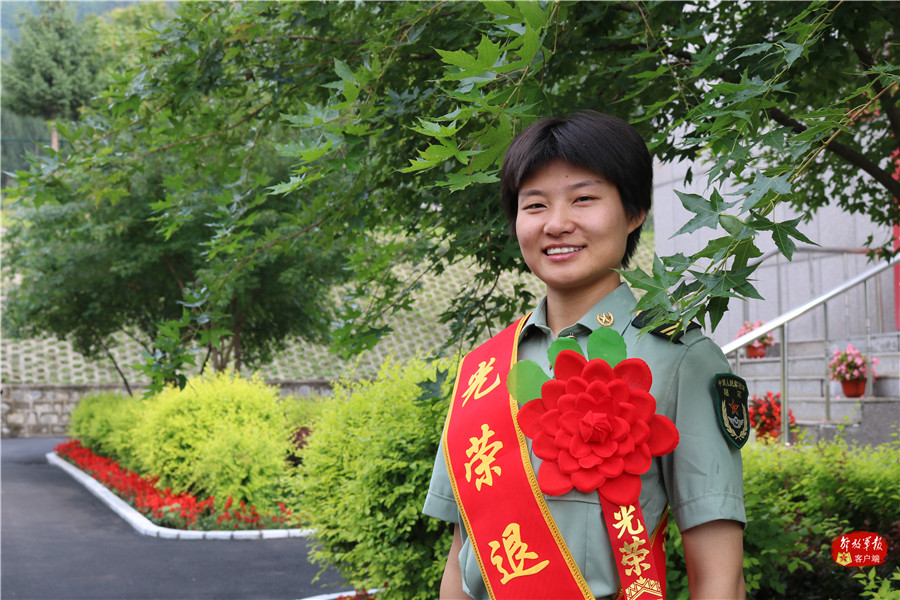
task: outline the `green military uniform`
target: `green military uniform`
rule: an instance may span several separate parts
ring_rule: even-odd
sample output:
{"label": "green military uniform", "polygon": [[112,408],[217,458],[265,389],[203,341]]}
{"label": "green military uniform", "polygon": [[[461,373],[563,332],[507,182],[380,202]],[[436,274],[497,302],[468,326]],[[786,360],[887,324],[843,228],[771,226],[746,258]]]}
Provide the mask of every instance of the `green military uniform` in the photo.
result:
{"label": "green military uniform", "polygon": [[[633,325],[635,300],[629,288],[623,284],[604,298],[577,323],[562,330],[559,336],[572,337],[586,350],[587,336],[604,322],[623,335],[629,358],[640,358],[647,362],[653,375],[651,393],[657,401],[657,413],[669,417],[679,429],[680,441],[674,452],[654,459],[651,468],[642,477],[641,506],[648,527],[653,530],[668,503],[672,516],[682,531],[720,518],[745,523],[741,457],[738,449],[728,442],[717,420],[716,375],[731,371],[720,348],[696,329],[687,332],[677,341],[645,333]],[[607,531],[596,493],[587,494],[574,490],[562,496],[546,496],[547,504],[570,551],[595,596],[602,597],[615,594],[618,587],[618,576]],[[424,508],[425,514],[454,523],[462,523],[442,454],[439,448]],[[534,360],[551,376],[547,351],[554,338],[546,323],[544,299],[529,318],[521,334],[517,358]],[[476,558],[469,543],[465,528],[461,527],[463,546],[460,556],[464,590],[475,599],[488,598]],[[533,469],[537,473],[541,460],[531,454]]]}

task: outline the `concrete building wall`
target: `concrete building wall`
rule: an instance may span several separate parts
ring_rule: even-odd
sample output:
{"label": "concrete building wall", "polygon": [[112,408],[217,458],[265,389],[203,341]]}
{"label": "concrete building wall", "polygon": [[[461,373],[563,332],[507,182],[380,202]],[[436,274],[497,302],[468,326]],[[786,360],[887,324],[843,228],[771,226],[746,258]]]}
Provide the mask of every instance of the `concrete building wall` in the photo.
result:
{"label": "concrete building wall", "polygon": [[[754,286],[766,300],[732,301],[727,314],[711,337],[721,345],[733,340],[744,319],[767,321],[829,290],[850,278],[873,267],[864,254],[807,253],[798,251],[790,262],[780,256],[769,258],[756,270]],[[655,172],[654,201],[654,219],[656,251],[661,257],[681,252],[687,256],[700,250],[713,238],[725,235],[725,231],[704,229],[687,235],[673,236],[693,215],[682,205],[674,190],[707,196],[701,168],[694,167],[694,180],[691,185],[684,185],[682,181],[688,165],[657,165]],[[889,269],[868,284],[868,294],[860,287],[829,303],[828,314],[828,332],[831,339],[863,335],[868,320],[874,333],[897,331],[894,315],[894,294],[895,286],[893,270]],[[813,216],[811,221],[799,225],[798,229],[823,248],[862,248],[870,234],[878,244],[891,238],[891,231],[886,227],[877,228],[864,216],[847,214],[834,207],[826,207]],[[824,326],[821,309],[795,320],[790,327],[790,339],[822,339]],[[756,243],[761,251],[777,250],[770,236],[763,234]],[[776,211],[776,220],[795,219],[799,214],[781,205]]]}

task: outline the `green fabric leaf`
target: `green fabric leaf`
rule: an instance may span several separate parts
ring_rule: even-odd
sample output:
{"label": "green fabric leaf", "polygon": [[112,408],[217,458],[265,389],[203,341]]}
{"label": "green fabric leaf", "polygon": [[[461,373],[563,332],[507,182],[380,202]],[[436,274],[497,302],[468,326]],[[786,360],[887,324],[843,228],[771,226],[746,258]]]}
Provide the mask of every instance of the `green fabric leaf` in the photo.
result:
{"label": "green fabric leaf", "polygon": [[593,331],[589,336],[587,346],[589,360],[600,359],[604,360],[612,367],[614,367],[627,357],[627,349],[624,339],[621,334],[609,327],[603,327]]}
{"label": "green fabric leaf", "polygon": [[579,344],[574,339],[566,337],[560,337],[553,342],[548,349],[548,358],[551,368],[555,363],[556,358],[561,351],[565,350],[571,350],[583,355],[584,354]]}
{"label": "green fabric leaf", "polygon": [[522,360],[513,365],[510,369],[507,379],[507,387],[510,394],[519,404],[523,404],[531,400],[541,397],[541,386],[550,379],[536,362],[529,360]]}

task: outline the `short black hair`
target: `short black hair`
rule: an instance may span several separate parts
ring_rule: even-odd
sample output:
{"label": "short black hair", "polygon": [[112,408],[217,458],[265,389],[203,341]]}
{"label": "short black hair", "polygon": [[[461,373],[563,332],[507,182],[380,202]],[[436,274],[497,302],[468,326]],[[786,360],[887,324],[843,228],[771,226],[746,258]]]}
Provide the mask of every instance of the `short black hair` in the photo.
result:
{"label": "short black hair", "polygon": [[[559,160],[598,174],[617,187],[627,217],[635,218],[648,213],[651,207],[653,180],[652,158],[642,136],[629,124],[620,118],[590,110],[576,112],[568,117],[546,117],[532,124],[513,140],[506,152],[501,172],[501,202],[510,226],[511,234],[515,236],[519,189],[524,181],[549,162]],[[627,266],[636,249],[642,228],[641,224],[628,237],[622,262],[623,268]]]}

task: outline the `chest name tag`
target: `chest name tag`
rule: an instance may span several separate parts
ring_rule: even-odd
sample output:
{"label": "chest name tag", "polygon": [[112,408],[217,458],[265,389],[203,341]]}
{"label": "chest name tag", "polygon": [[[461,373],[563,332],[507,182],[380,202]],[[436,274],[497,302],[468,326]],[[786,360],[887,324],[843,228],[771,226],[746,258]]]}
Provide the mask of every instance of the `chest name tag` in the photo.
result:
{"label": "chest name tag", "polygon": [[746,382],[740,377],[733,374],[717,374],[715,380],[717,421],[723,433],[730,443],[739,449],[743,447],[749,438],[748,388]]}

